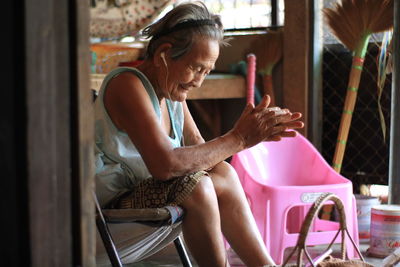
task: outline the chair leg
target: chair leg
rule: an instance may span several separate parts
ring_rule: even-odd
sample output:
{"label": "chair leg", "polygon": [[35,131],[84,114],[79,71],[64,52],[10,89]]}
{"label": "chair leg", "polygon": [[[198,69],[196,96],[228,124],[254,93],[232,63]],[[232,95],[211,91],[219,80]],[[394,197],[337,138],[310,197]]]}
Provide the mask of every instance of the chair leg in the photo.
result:
{"label": "chair leg", "polygon": [[182,263],[184,267],[192,267],[191,261],[190,260],[183,243],[179,235],[174,241],[174,244],[176,248]]}
{"label": "chair leg", "polygon": [[110,260],[112,267],[123,267],[116,248],[109,230],[100,208],[100,207],[96,197],[95,199],[96,213],[96,225],[102,240],[105,248]]}
{"label": "chair leg", "polygon": [[111,236],[109,232],[109,230],[105,222],[102,222],[100,217],[99,215],[97,219],[96,217],[96,223],[98,230],[103,242],[105,248],[110,260],[112,267],[121,267],[123,266],[118,255],[118,253],[115,246]]}

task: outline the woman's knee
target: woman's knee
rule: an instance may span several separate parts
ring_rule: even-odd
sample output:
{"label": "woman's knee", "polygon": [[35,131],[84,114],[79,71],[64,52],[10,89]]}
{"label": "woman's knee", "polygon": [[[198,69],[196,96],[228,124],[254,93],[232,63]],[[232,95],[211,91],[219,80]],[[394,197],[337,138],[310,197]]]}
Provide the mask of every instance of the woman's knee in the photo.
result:
{"label": "woman's knee", "polygon": [[213,176],[219,176],[228,179],[234,179],[234,180],[238,179],[238,176],[236,170],[228,163],[224,161],[219,163],[211,170],[210,174],[213,178]]}
{"label": "woman's knee", "polygon": [[210,175],[212,178],[217,195],[220,195],[228,191],[236,191],[238,186],[240,188],[240,184],[238,176],[235,170],[229,163],[225,162],[222,162],[218,164],[210,171]]}
{"label": "woman's knee", "polygon": [[201,206],[205,204],[207,204],[214,205],[217,201],[214,185],[212,181],[209,176],[205,176],[200,179],[200,180],[195,187],[191,193],[182,204],[185,208],[192,206]]}

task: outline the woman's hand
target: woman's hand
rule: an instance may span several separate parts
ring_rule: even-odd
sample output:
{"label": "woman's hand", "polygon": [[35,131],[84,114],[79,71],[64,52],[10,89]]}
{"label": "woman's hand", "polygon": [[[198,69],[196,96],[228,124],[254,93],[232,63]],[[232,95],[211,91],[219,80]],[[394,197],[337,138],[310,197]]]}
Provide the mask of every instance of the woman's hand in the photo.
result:
{"label": "woman's hand", "polygon": [[281,109],[278,107],[268,107],[270,103],[270,98],[267,94],[255,108],[252,104],[248,104],[232,130],[232,132],[238,136],[241,140],[244,148],[247,148],[253,146],[262,141],[279,141],[283,137],[294,137],[297,133],[290,130],[304,127],[304,123],[298,120],[303,115],[299,112],[293,113],[286,109]]}

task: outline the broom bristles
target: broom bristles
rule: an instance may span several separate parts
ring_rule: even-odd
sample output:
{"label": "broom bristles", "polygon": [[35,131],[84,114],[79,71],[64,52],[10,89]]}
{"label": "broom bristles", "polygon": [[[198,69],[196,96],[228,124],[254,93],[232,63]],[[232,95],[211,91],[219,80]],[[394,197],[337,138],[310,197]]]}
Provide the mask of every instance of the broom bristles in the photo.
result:
{"label": "broom bristles", "polygon": [[323,11],[327,22],[333,33],[346,47],[352,51],[354,51],[364,35],[386,31],[393,27],[393,18],[394,14],[393,7],[393,0],[342,0],[340,5],[339,3],[335,4],[334,8],[324,8]]}
{"label": "broom bristles", "polygon": [[266,62],[271,62],[269,63],[276,64],[282,57],[282,52],[283,36],[283,32],[282,30],[272,31],[271,30],[267,32],[267,42],[265,47],[266,55]]}
{"label": "broom bristles", "polygon": [[283,50],[282,48],[283,44],[283,30],[279,29],[277,30],[268,30],[266,36],[264,50],[265,54],[264,58],[265,62],[265,66],[262,67],[266,67],[270,65],[274,65],[282,58]]}

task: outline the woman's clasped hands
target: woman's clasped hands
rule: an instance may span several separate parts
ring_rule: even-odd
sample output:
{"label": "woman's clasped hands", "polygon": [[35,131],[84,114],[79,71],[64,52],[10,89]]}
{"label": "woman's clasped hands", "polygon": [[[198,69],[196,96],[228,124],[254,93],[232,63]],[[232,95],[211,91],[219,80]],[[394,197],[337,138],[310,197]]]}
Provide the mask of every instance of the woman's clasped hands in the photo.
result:
{"label": "woman's clasped hands", "polygon": [[232,130],[242,141],[244,148],[251,147],[263,141],[279,141],[284,137],[292,137],[296,136],[296,132],[291,130],[304,127],[304,123],[299,120],[303,114],[296,112],[292,113],[287,109],[282,109],[278,107],[269,107],[270,102],[270,98],[267,94],[256,107],[252,104],[247,104],[243,112],[238,120]]}

